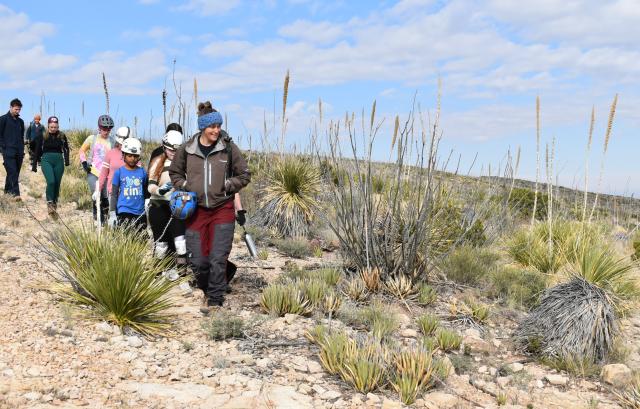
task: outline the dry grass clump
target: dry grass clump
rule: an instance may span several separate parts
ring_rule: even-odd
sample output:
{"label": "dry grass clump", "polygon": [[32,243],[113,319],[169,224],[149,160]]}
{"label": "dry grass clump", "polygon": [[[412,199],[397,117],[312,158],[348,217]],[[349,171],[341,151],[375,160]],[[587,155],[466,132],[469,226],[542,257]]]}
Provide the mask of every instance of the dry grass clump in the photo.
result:
{"label": "dry grass clump", "polygon": [[381,339],[386,337],[398,328],[399,324],[397,315],[392,311],[388,305],[385,305],[377,301],[375,301],[367,306],[363,307],[360,311],[359,316],[362,323],[372,333],[375,338]]}
{"label": "dry grass clump", "polygon": [[614,390],[613,392],[621,406],[625,409],[640,409],[640,375],[636,375],[630,386],[623,390]]}
{"label": "dry grass clump", "polygon": [[342,305],[342,299],[336,291],[331,288],[325,295],[323,299],[321,307],[323,312],[330,316],[334,316],[338,311]]}
{"label": "dry grass clump", "polygon": [[310,244],[306,239],[302,238],[287,238],[283,239],[279,239],[272,241],[278,250],[287,256],[300,259],[311,256],[313,252],[313,250]]}
{"label": "dry grass clump", "polygon": [[213,340],[223,340],[233,338],[240,338],[244,337],[245,324],[242,318],[233,314],[228,311],[217,311],[203,326],[208,337]]}
{"label": "dry grass clump", "polygon": [[461,302],[454,301],[449,307],[451,315],[457,319],[465,321],[470,321],[473,323],[480,325],[486,322],[489,316],[491,308],[488,304],[481,303],[470,297],[467,297]]}
{"label": "dry grass clump", "polygon": [[397,275],[389,278],[385,281],[384,286],[387,291],[391,294],[401,299],[413,299],[417,297],[418,290],[414,284],[412,279],[405,275]]}
{"label": "dry grass clump", "polygon": [[431,314],[425,314],[417,317],[417,323],[419,328],[424,335],[428,337],[434,335],[436,331],[440,325],[440,321],[435,315]]}
{"label": "dry grass clump", "polygon": [[462,341],[462,336],[451,330],[442,328],[437,332],[435,338],[439,349],[443,351],[443,352],[447,352],[459,349]]}
{"label": "dry grass clump", "polygon": [[493,271],[490,277],[489,294],[491,297],[503,299],[509,307],[523,308],[527,309],[537,304],[539,297],[546,288],[546,277],[536,269],[530,269],[512,266],[503,266]]}
{"label": "dry grass clump", "polygon": [[370,292],[375,293],[379,291],[382,285],[381,278],[380,269],[376,267],[361,270],[360,275],[365,285],[366,289]]}
{"label": "dry grass clump", "polygon": [[312,309],[309,299],[305,295],[295,284],[272,284],[263,289],[260,301],[261,308],[266,312],[275,316],[283,316],[288,313],[302,315],[307,315],[311,313]]}

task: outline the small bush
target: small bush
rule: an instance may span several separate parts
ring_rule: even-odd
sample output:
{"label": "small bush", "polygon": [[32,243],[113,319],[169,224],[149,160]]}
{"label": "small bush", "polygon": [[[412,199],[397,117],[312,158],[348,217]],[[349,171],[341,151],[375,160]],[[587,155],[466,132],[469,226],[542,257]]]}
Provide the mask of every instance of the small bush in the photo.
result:
{"label": "small bush", "polygon": [[342,370],[344,361],[348,353],[347,348],[352,341],[349,338],[343,331],[336,331],[328,333],[325,330],[318,340],[318,344],[320,348],[320,361],[323,367],[331,374],[338,374]]}
{"label": "small bush", "polygon": [[435,337],[429,336],[430,337],[425,337],[423,338],[421,343],[422,347],[428,351],[433,351],[437,349],[438,347],[438,343]]}
{"label": "small bush", "polygon": [[432,287],[426,284],[421,284],[418,290],[417,300],[418,304],[426,306],[431,304],[437,300],[437,294],[436,290]]}
{"label": "small bush", "polygon": [[[521,215],[521,218],[530,219],[533,213],[534,203],[536,196],[536,194],[533,190],[525,188],[514,188],[511,192],[508,202],[509,207]],[[548,207],[548,195],[538,191],[537,196],[536,212],[535,219],[540,220],[545,220]]]}
{"label": "small bush", "polygon": [[328,291],[323,300],[322,305],[322,309],[326,315],[334,316],[340,308],[342,304],[342,298],[333,290]]}
{"label": "small bush", "polygon": [[452,251],[446,260],[443,267],[443,271],[448,278],[456,282],[467,285],[475,285],[486,279],[494,268],[499,258],[496,254],[486,249],[467,246],[462,246]]}
{"label": "small bush", "polygon": [[260,302],[262,309],[266,312],[276,316],[283,316],[288,313],[302,315],[308,315],[311,311],[310,301],[305,297],[304,293],[297,288],[294,284],[273,284],[268,286],[263,290]]}
{"label": "small bush", "polygon": [[231,338],[240,338],[244,337],[244,332],[245,324],[242,318],[234,315],[227,311],[219,311],[214,315],[204,325],[205,330],[209,338],[213,340],[223,340]]}
{"label": "small bush", "polygon": [[501,298],[506,301],[507,305],[511,307],[530,308],[536,305],[539,297],[546,287],[546,279],[544,275],[537,270],[531,269],[520,268],[509,266],[504,266],[494,271],[491,275],[490,280],[489,295],[495,298]]}
{"label": "small bush", "polygon": [[434,335],[440,324],[439,319],[435,315],[429,314],[425,314],[417,318],[417,322],[418,326],[422,333],[426,336],[430,336]]}
{"label": "small bush", "polygon": [[436,334],[436,339],[438,346],[442,351],[447,352],[459,349],[462,341],[462,337],[454,331],[446,329],[440,329]]}
{"label": "small bush", "polygon": [[343,293],[349,298],[355,302],[360,302],[365,300],[368,296],[368,291],[364,282],[360,277],[355,277],[347,281],[343,289]]}
{"label": "small bush", "polygon": [[312,249],[309,243],[306,239],[281,239],[274,242],[277,249],[287,256],[294,258],[304,258],[312,255]]}
{"label": "small bush", "polygon": [[258,258],[263,261],[268,259],[269,255],[269,252],[265,249],[263,249],[258,252]]}
{"label": "small bush", "polygon": [[462,354],[450,354],[449,357],[451,363],[454,368],[456,373],[460,375],[471,372],[473,368],[473,359],[470,355]]}

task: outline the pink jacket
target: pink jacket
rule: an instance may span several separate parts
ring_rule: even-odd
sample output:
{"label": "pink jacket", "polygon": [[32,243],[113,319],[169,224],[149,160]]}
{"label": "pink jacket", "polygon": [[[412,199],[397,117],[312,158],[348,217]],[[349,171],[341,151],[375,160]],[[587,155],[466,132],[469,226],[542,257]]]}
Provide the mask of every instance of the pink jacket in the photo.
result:
{"label": "pink jacket", "polygon": [[99,185],[100,191],[103,187],[105,182],[107,182],[107,190],[109,194],[111,193],[112,183],[112,179],[115,172],[120,167],[124,166],[124,162],[122,156],[121,148],[122,147],[118,146],[108,151],[103,162],[99,178]]}

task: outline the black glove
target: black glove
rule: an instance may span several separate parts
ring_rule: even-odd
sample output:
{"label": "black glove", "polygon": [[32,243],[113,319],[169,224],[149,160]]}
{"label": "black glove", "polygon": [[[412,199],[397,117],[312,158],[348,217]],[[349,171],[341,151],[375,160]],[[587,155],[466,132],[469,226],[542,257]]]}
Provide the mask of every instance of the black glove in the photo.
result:
{"label": "black glove", "polygon": [[33,163],[31,167],[31,171],[37,173],[37,164],[35,163]]}
{"label": "black glove", "polygon": [[86,163],[88,162],[84,161],[82,162],[82,166],[86,173],[89,174],[91,171],[91,166]]}
{"label": "black glove", "polygon": [[239,225],[243,227],[246,222],[246,210],[238,210],[236,214],[236,220]]}

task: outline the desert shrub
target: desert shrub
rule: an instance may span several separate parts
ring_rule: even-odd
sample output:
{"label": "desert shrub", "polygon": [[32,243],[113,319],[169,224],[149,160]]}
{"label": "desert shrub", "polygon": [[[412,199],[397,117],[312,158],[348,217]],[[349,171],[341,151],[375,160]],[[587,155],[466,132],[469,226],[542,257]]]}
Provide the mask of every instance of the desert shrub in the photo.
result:
{"label": "desert shrub", "polygon": [[262,309],[266,312],[276,316],[283,316],[288,313],[302,315],[307,315],[311,313],[311,308],[309,300],[305,296],[303,292],[294,284],[272,284],[263,289],[260,302]]}
{"label": "desert shrub", "polygon": [[320,348],[320,361],[323,367],[331,374],[339,374],[341,370],[348,351],[347,348],[351,341],[344,331],[335,331],[329,332],[325,330],[316,336],[317,341]]}
{"label": "desert shrub", "polygon": [[444,328],[437,331],[435,338],[437,342],[438,348],[445,352],[447,352],[459,349],[462,341],[462,337],[454,331]]}
{"label": "desert shrub", "polygon": [[495,298],[502,298],[511,307],[529,308],[537,304],[539,296],[546,287],[546,279],[544,275],[537,270],[511,266],[502,266],[491,273],[490,278],[489,295]]}
{"label": "desert shrub", "polygon": [[471,297],[467,297],[461,302],[454,302],[450,304],[450,314],[457,319],[464,321],[468,321],[469,323],[482,324],[487,320],[491,310],[490,306],[479,302]]}
{"label": "desert shrub", "polygon": [[593,377],[599,375],[601,369],[599,365],[595,364],[591,358],[587,356],[569,355],[562,355],[564,356],[543,358],[542,357],[541,362],[546,365],[558,371],[564,371],[574,376],[585,377]]}
{"label": "desert shrub", "polygon": [[435,315],[429,314],[425,314],[418,317],[417,320],[418,327],[425,336],[430,336],[434,335],[440,324],[439,319]]}
{"label": "desert shrub", "polygon": [[[508,202],[509,207],[517,212],[522,217],[528,220],[532,217],[534,205],[534,202],[536,195],[534,191],[526,188],[514,188],[511,192]],[[535,219],[540,220],[545,220],[548,208],[548,195],[538,191],[537,196],[536,212]]]}
{"label": "desert shrub", "polygon": [[57,287],[62,298],[84,314],[111,322],[121,327],[128,326],[141,333],[151,335],[159,334],[169,329],[171,324],[169,310],[175,305],[169,293],[173,287],[181,283],[181,279],[171,282],[159,276],[167,267],[167,263],[154,258],[142,256],[147,253],[147,242],[132,232],[119,229],[105,229],[100,233],[89,227],[66,227],[49,234],[49,242],[44,248],[58,270],[58,277],[61,285]]}
{"label": "desert shrub", "polygon": [[499,256],[487,249],[471,247],[472,246],[462,246],[452,251],[445,261],[442,269],[446,276],[450,279],[456,282],[467,285],[475,285],[486,279],[495,267],[498,260]]}
{"label": "desert shrub", "polygon": [[304,295],[304,298],[308,300],[311,306],[315,308],[320,306],[324,300],[325,296],[329,289],[329,287],[324,281],[316,279],[308,278],[298,282],[297,285],[300,290]]}
{"label": "desert shrub", "polygon": [[274,229],[280,235],[286,237],[306,237],[313,222],[315,213],[318,208],[317,197],[321,190],[321,178],[318,169],[308,160],[298,155],[277,160],[267,176],[267,185],[259,202],[259,208],[252,220],[259,225]]}
{"label": "desert shrub", "polygon": [[338,284],[342,277],[342,273],[339,269],[331,267],[327,267],[319,269],[315,270],[312,270],[308,272],[309,277],[321,280],[325,282],[328,286],[334,286]]}
{"label": "desert shrub", "polygon": [[429,305],[436,301],[437,297],[437,293],[435,289],[427,284],[424,283],[419,286],[418,291],[417,300],[418,304],[425,305]]}
{"label": "desert shrub", "polygon": [[273,241],[277,249],[287,256],[295,258],[304,258],[312,255],[312,249],[310,243],[305,239],[281,239]]}
{"label": "desert shrub", "polygon": [[223,340],[231,338],[239,338],[244,337],[245,324],[242,318],[233,314],[228,311],[217,311],[203,326],[208,337],[213,340]]}

